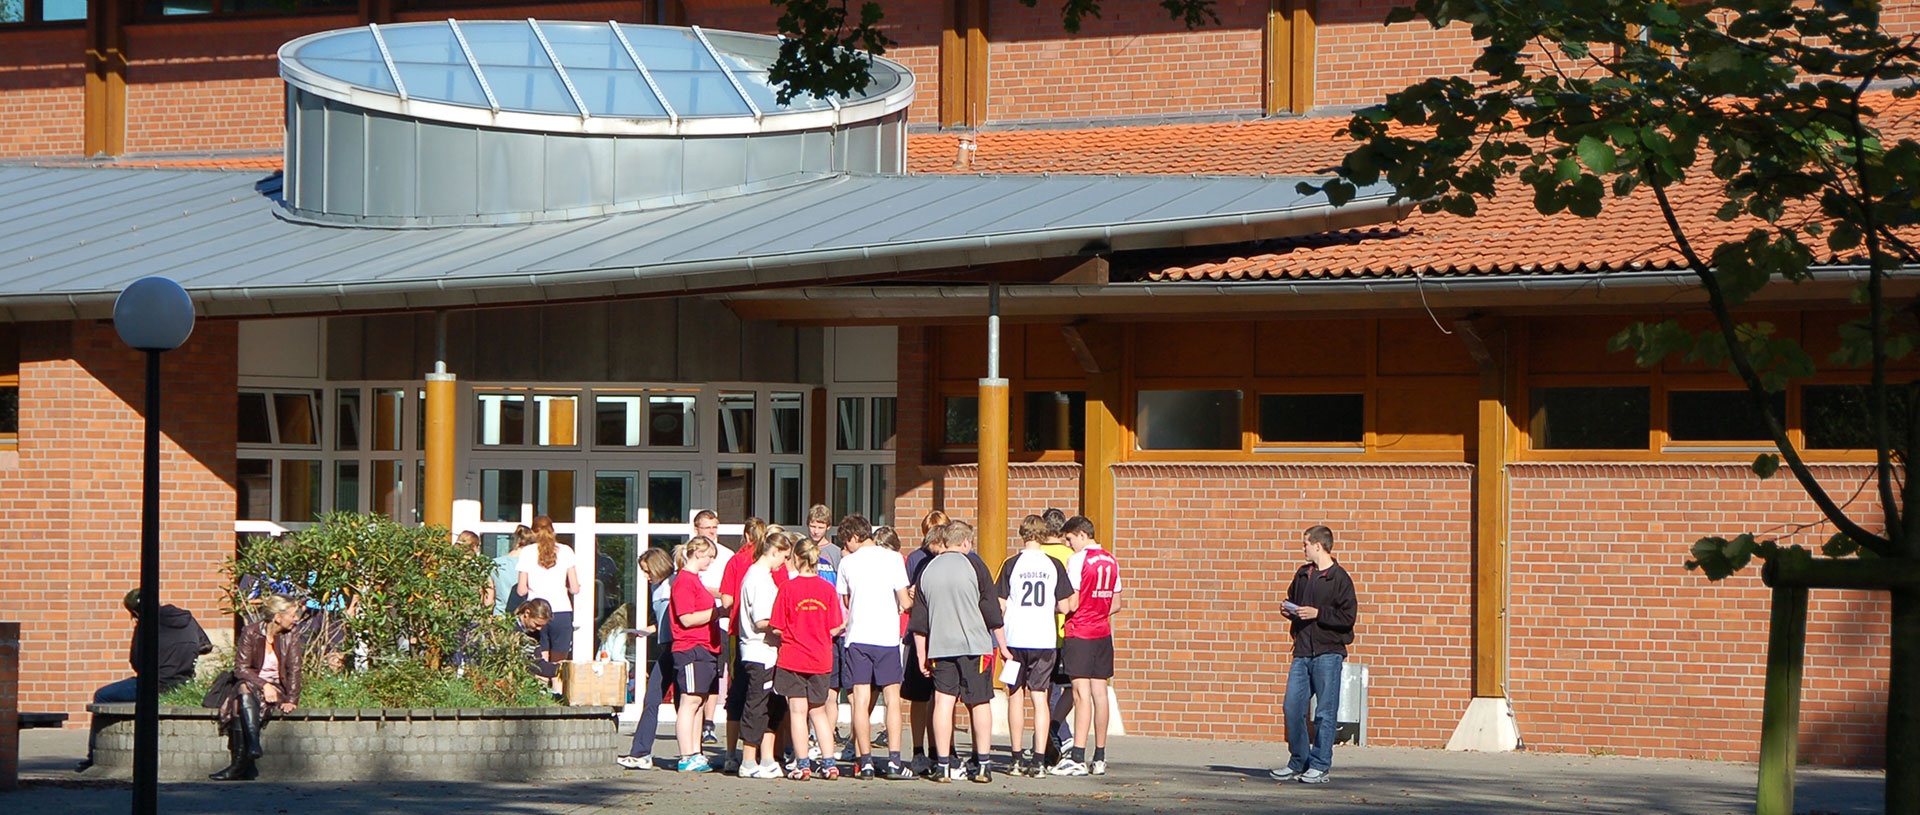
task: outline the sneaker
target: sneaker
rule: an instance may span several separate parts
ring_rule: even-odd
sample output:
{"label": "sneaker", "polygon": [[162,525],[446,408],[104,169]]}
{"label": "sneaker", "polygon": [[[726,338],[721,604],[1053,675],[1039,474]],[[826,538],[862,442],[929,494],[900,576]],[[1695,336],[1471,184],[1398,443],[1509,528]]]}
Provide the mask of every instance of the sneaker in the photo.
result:
{"label": "sneaker", "polygon": [[917,777],[923,777],[929,774],[931,762],[924,754],[917,754],[912,758],[909,768],[911,775]]}
{"label": "sneaker", "polygon": [[852,763],[858,759],[851,741],[840,742],[843,746],[838,756],[838,760],[843,762]]}
{"label": "sneaker", "polygon": [[793,768],[789,769],[786,774],[787,779],[797,781],[808,781],[812,776],[812,772],[810,767],[796,764]]}
{"label": "sneaker", "polygon": [[732,774],[739,773],[744,777],[747,769],[743,764],[740,758],[737,754],[729,754],[722,768],[722,772],[726,774]]}
{"label": "sneaker", "polygon": [[1089,774],[1095,776],[1102,776],[1106,774],[1107,766],[1105,759],[1095,759],[1089,763]]}
{"label": "sneaker", "polygon": [[1307,784],[1319,784],[1328,782],[1330,778],[1329,774],[1325,771],[1316,769],[1309,769],[1298,777],[1299,782]]}
{"label": "sneaker", "polygon": [[[776,762],[772,760],[765,760],[751,766],[750,773],[744,777],[759,779],[780,779],[784,774],[783,768]],[[748,766],[743,766],[742,773],[749,773]]]}
{"label": "sneaker", "polygon": [[1050,775],[1063,776],[1085,776],[1089,774],[1087,766],[1071,758],[1063,758],[1049,770]]}
{"label": "sneaker", "polygon": [[633,770],[650,770],[654,769],[652,757],[650,755],[632,756],[623,755],[616,758],[616,764],[624,769]]}
{"label": "sneaker", "polygon": [[969,779],[975,783],[992,783],[991,761],[980,761],[974,767]]}
{"label": "sneaker", "polygon": [[1056,738],[1049,738],[1043,756],[1044,765],[1050,767],[1057,765],[1063,756],[1061,744]]}
{"label": "sneaker", "polygon": [[693,755],[681,758],[677,765],[678,771],[689,773],[711,773],[713,769],[704,755]]}
{"label": "sneaker", "polygon": [[870,763],[859,764],[854,776],[857,780],[872,780],[876,778],[876,772],[874,766]]}
{"label": "sneaker", "polygon": [[826,760],[817,775],[820,779],[830,781],[839,779],[841,775],[837,762],[830,760]]}
{"label": "sneaker", "polygon": [[817,742],[809,742],[808,757],[809,760],[818,761],[823,757]]}
{"label": "sneaker", "polygon": [[932,767],[928,776],[930,781],[943,784],[952,782],[952,768],[936,765]]}
{"label": "sneaker", "polygon": [[702,744],[707,745],[713,745],[718,743],[718,739],[714,728],[710,725],[703,728],[701,739]]}
{"label": "sneaker", "polygon": [[1269,775],[1272,780],[1279,782],[1293,781],[1300,775],[1289,767],[1278,767],[1270,770]]}
{"label": "sneaker", "polygon": [[890,762],[882,772],[880,776],[887,780],[909,780],[916,777],[916,773],[908,767],[898,763]]}
{"label": "sneaker", "polygon": [[876,728],[873,732],[870,742],[870,746],[877,748],[884,748],[888,744],[886,731],[882,728]]}
{"label": "sneaker", "polygon": [[81,760],[73,769],[74,773],[84,773],[94,765],[93,759],[89,758]]}

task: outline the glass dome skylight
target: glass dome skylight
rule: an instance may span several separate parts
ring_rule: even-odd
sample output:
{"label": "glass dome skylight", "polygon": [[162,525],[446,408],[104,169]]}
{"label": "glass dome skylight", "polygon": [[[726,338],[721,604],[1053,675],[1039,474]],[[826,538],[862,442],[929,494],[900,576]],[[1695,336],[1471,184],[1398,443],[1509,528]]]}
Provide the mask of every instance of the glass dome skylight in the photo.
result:
{"label": "glass dome skylight", "polygon": [[282,77],[301,90],[362,107],[435,120],[528,130],[615,133],[746,133],[803,129],[875,118],[904,108],[912,96],[912,75],[891,60],[872,58],[872,82],[863,94],[842,100],[802,96],[780,106],[767,72],[780,46],[777,38],[688,27],[526,20],[512,21],[446,21],[369,26],[315,34],[292,41],[280,50]]}

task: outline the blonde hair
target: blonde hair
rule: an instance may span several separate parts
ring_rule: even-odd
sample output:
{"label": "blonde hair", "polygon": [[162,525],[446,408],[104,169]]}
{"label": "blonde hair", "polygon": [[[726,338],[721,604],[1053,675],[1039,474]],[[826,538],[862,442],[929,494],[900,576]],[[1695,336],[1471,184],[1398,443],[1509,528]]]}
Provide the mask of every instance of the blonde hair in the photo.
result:
{"label": "blonde hair", "polygon": [[517,551],[533,543],[533,532],[531,528],[523,524],[517,526],[512,533],[509,552]]}
{"label": "blonde hair", "polygon": [[671,574],[674,568],[672,558],[665,550],[650,547],[640,555],[638,561],[641,568],[647,575],[649,583],[659,583],[665,581]]}
{"label": "blonde hair", "polygon": [[931,551],[944,548],[946,543],[948,524],[942,523],[925,530],[925,534],[921,546]]}
{"label": "blonde hair", "polygon": [[833,522],[831,511],[825,504],[815,504],[810,507],[808,517],[808,523],[821,523],[831,526]]}
{"label": "blonde hair", "polygon": [[811,572],[817,570],[820,552],[819,545],[809,537],[803,536],[794,536],[798,539],[792,543],[792,557],[797,571],[804,572]]}
{"label": "blonde hair", "polygon": [[550,517],[543,515],[536,517],[533,522],[533,536],[534,542],[538,547],[538,562],[541,568],[553,568],[557,562],[557,550],[558,542],[554,532],[553,523]]}
{"label": "blonde hair", "polygon": [[688,562],[694,557],[702,553],[712,553],[716,552],[714,542],[702,537],[695,537],[676,547],[674,554],[674,564],[676,568],[684,570]]}
{"label": "blonde hair", "polygon": [[1041,515],[1028,515],[1021,522],[1019,526],[1019,533],[1022,541],[1042,541],[1047,535],[1047,525]]}
{"label": "blonde hair", "polygon": [[898,552],[901,548],[900,538],[891,526],[879,526],[874,529],[872,538],[875,543],[891,551]]}
{"label": "blonde hair", "polygon": [[284,594],[267,594],[261,598],[261,605],[270,619],[297,607],[296,602]]}
{"label": "blonde hair", "polygon": [[743,538],[746,542],[742,549],[753,553],[756,560],[762,549],[769,525],[765,520],[755,516],[750,516],[743,524]]}

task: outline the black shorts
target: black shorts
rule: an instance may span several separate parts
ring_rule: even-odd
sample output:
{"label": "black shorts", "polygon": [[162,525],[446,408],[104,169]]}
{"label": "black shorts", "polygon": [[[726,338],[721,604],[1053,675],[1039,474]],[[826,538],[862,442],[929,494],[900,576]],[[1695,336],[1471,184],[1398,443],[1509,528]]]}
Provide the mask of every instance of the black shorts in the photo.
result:
{"label": "black shorts", "polygon": [[844,655],[848,688],[868,685],[883,687],[902,684],[904,673],[900,647],[854,644],[848,646]]}
{"label": "black shorts", "polygon": [[736,648],[735,658],[728,676],[728,687],[724,706],[728,720],[737,722],[742,719],[748,695],[748,681],[746,665],[755,663],[745,663],[739,659]]}
{"label": "black shorts", "polygon": [[739,719],[741,738],[748,744],[756,745],[769,730],[778,726],[784,721],[787,707],[784,700],[774,693],[774,668],[755,662],[743,662],[736,670],[734,686],[743,688],[742,709]]}
{"label": "black shorts", "polygon": [[790,698],[805,697],[810,707],[824,705],[828,699],[830,674],[807,674],[799,673],[783,668],[776,668],[774,672],[773,690],[782,697]]}
{"label": "black shorts", "polygon": [[993,696],[992,682],[984,673],[982,664],[984,658],[980,656],[962,656],[931,659],[932,683],[936,693],[957,697],[961,703],[969,707],[989,702]]}
{"label": "black shorts", "polygon": [[1114,651],[1112,637],[1108,636],[1098,639],[1086,639],[1068,638],[1064,641],[1061,651],[1061,661],[1067,674],[1074,679],[1111,679],[1114,673]]}
{"label": "black shorts", "polygon": [[904,675],[902,683],[901,695],[903,699],[912,702],[924,703],[932,700],[934,689],[930,676],[920,670],[917,647],[910,639],[906,645],[904,663]]}
{"label": "black shorts", "polygon": [[1022,689],[1033,691],[1049,691],[1054,683],[1053,677],[1059,651],[1050,649],[1011,649],[1014,661],[1020,664],[1020,672],[1014,683],[1009,686],[1009,690]]}
{"label": "black shorts", "polygon": [[686,650],[673,652],[673,661],[676,683],[681,693],[704,696],[714,694],[718,688],[718,655],[700,646]]}

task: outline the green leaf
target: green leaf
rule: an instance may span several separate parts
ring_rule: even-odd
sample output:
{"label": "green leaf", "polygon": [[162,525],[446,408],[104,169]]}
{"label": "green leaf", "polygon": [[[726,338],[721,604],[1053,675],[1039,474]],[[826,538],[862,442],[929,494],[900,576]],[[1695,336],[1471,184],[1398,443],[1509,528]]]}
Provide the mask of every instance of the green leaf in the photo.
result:
{"label": "green leaf", "polygon": [[1603,140],[1593,135],[1588,135],[1580,139],[1577,145],[1577,151],[1582,162],[1594,173],[1603,174],[1611,172],[1616,165],[1617,155],[1613,148]]}
{"label": "green leaf", "polygon": [[1857,543],[1843,532],[1837,532],[1828,539],[1822,546],[1821,551],[1824,556],[1831,558],[1842,558],[1850,556],[1861,550]]}
{"label": "green leaf", "polygon": [[1761,479],[1767,479],[1773,476],[1780,467],[1781,459],[1777,453],[1764,453],[1757,456],[1752,465],[1753,472]]}

